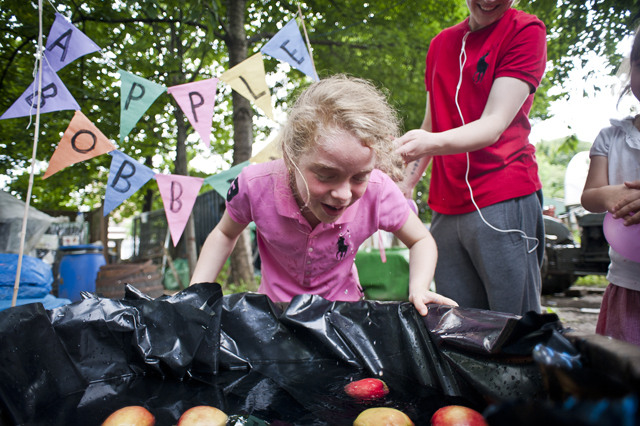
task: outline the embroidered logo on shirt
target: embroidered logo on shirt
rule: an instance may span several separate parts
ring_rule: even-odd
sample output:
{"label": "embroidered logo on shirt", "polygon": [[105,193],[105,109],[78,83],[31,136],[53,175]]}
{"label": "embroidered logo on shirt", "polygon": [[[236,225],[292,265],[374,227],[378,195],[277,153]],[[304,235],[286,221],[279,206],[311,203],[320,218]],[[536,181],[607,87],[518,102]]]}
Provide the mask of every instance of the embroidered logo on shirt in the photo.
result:
{"label": "embroidered logo on shirt", "polygon": [[229,202],[238,194],[239,190],[238,178],[236,177],[234,181],[231,184],[228,191],[226,199],[228,203]]}
{"label": "embroidered logo on shirt", "polygon": [[474,81],[476,84],[481,82],[487,70],[488,66],[488,64],[485,59],[489,54],[491,52],[488,52],[480,58],[477,63],[477,70],[475,74],[474,75]]}
{"label": "embroidered logo on shirt", "polygon": [[344,237],[340,236],[337,243],[338,249],[336,256],[337,259],[343,259],[346,255],[347,254],[348,246],[345,242],[345,241]]}

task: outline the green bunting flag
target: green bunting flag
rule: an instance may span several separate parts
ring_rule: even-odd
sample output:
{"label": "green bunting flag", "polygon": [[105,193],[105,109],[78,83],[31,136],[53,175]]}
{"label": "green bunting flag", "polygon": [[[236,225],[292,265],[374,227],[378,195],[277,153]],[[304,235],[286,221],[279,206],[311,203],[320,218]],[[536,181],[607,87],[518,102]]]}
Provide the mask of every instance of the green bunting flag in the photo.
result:
{"label": "green bunting flag", "polygon": [[120,141],[123,142],[125,137],[130,133],[142,116],[157,98],[166,91],[166,87],[125,71],[119,70],[121,81],[121,108]]}

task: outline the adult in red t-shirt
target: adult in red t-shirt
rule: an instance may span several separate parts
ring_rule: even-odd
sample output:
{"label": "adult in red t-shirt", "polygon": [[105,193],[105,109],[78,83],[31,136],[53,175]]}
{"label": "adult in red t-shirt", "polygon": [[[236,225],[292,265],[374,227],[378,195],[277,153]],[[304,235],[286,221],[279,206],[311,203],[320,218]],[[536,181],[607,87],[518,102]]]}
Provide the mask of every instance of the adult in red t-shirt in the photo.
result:
{"label": "adult in red t-shirt", "polygon": [[544,73],[546,58],[546,30],[544,24],[534,16],[512,8],[515,0],[466,0],[471,15],[462,22],[441,32],[431,41],[426,61],[427,110],[421,129],[410,131],[397,140],[398,151],[409,165],[407,177],[401,187],[408,198],[412,197],[413,188],[433,158],[429,203],[434,213],[431,229],[440,253],[435,278],[438,293],[454,299],[462,306],[522,314],[530,309],[540,313],[541,278],[539,266],[544,252],[544,229],[541,204],[541,187],[535,155],[535,147],[529,143],[530,124],[528,118],[535,92]]}

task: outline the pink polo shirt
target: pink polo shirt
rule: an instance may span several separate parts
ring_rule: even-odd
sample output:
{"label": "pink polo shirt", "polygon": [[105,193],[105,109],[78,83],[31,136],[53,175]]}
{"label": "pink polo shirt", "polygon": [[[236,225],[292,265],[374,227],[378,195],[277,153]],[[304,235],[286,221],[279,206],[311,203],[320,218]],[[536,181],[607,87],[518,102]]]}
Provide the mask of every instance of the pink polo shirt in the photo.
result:
{"label": "pink polo shirt", "polygon": [[315,294],[332,301],[358,301],[362,294],[354,258],[359,246],[378,229],[394,232],[402,227],[410,214],[410,209],[401,191],[389,177],[377,169],[372,172],[365,195],[347,209],[335,224],[320,223],[313,230],[301,213],[288,183],[289,179],[283,159],[246,167],[231,185],[227,198],[227,212],[233,220],[239,223],[256,222],[257,241],[262,263],[262,279],[259,292],[267,295],[274,301],[289,302],[296,294]]}

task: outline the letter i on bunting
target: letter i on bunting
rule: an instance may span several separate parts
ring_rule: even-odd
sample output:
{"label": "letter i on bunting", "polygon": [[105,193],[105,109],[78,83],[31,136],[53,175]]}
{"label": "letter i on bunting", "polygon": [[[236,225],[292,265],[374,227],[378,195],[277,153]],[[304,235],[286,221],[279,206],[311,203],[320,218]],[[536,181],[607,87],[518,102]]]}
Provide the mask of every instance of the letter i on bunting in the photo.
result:
{"label": "letter i on bunting", "polygon": [[166,87],[125,71],[119,70],[121,81],[121,107],[120,142],[124,141],[124,139],[131,131],[142,116],[159,96],[166,91]]}
{"label": "letter i on bunting", "polygon": [[[41,99],[40,97],[40,113],[45,113],[66,110],[80,110],[80,107],[57,75],[45,61],[43,64]],[[0,118],[5,119],[29,116],[37,112],[38,93],[36,89],[39,78],[39,73],[33,82],[18,99]]]}
{"label": "letter i on bunting", "polygon": [[288,63],[295,68],[301,71],[316,81],[319,81],[309,53],[301,35],[296,19],[292,19],[270,40],[262,47],[261,52],[279,60]]}
{"label": "letter i on bunting", "polygon": [[68,166],[97,156],[115,150],[115,146],[111,144],[104,134],[80,111],[76,111],[74,116],[52,156],[49,162],[49,165],[43,177],[45,179]]}
{"label": "letter i on bunting", "polygon": [[170,230],[173,243],[175,247],[180,239],[188,220],[196,200],[199,191],[203,184],[204,179],[200,178],[173,174],[169,175],[157,174],[156,179],[163,201],[165,213]]}
{"label": "letter i on bunting", "polygon": [[270,92],[266,82],[266,76],[262,54],[259,52],[222,74],[219,79],[230,85],[234,90],[252,102],[266,114],[266,116],[275,121],[272,108]]}
{"label": "letter i on bunting", "polygon": [[214,78],[206,80],[168,87],[167,92],[173,96],[195,130],[199,135],[202,141],[209,147],[213,115],[218,79]]}
{"label": "letter i on bunting", "polygon": [[58,71],[68,64],[85,55],[97,51],[101,50],[92,40],[59,13],[56,13],[55,20],[50,30],[44,54],[48,63],[54,71]]}
{"label": "letter i on bunting", "polygon": [[114,150],[109,153],[113,158],[111,164],[103,207],[103,215],[105,216],[118,206],[125,200],[146,184],[149,180],[155,176],[155,172],[134,159],[118,150]]}

